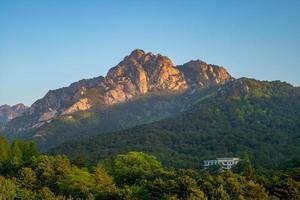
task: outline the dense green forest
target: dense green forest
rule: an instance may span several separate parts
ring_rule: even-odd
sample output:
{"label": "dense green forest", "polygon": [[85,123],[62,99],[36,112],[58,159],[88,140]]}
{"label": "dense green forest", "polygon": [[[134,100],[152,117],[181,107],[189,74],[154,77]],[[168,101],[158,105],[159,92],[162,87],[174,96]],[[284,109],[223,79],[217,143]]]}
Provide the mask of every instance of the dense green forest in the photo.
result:
{"label": "dense green forest", "polygon": [[87,139],[70,141],[50,151],[53,154],[65,154],[72,158],[80,155],[93,162],[131,151],[141,151],[155,155],[159,159],[168,167],[175,167],[200,168],[203,160],[217,157],[234,156],[244,157],[242,155],[248,154],[256,167],[268,169],[282,169],[300,164],[300,90],[288,84],[280,82],[262,82],[249,79],[240,79],[226,85],[216,92],[201,97],[186,111],[167,119],[121,131],[107,134],[102,134]]}
{"label": "dense green forest", "polygon": [[74,160],[70,160],[66,157],[60,155],[54,156],[40,155],[37,150],[36,146],[32,143],[28,143],[21,141],[15,141],[10,145],[6,139],[0,137],[0,199],[25,199],[41,199],[45,200],[66,199],[119,199],[144,200],[167,199],[171,200],[182,199],[192,200],[211,199],[261,199],[299,199],[300,195],[300,168],[295,168],[285,171],[275,171],[263,175],[257,172],[249,160],[245,159],[239,163],[230,171],[222,171],[217,165],[206,170],[180,169],[165,168],[156,157],[140,152],[131,152],[124,154],[116,155],[113,159],[99,161],[97,165],[89,165],[81,156]]}

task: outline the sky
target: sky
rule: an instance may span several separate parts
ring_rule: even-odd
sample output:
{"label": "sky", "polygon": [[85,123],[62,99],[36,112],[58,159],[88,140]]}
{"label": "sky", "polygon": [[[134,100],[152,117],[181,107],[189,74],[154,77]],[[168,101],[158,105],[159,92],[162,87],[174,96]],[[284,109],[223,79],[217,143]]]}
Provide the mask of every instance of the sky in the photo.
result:
{"label": "sky", "polygon": [[159,53],[170,57],[176,65],[185,63],[193,59],[199,59],[209,63],[224,66],[235,78],[244,77],[254,78],[260,80],[279,80],[287,82],[300,87],[300,0],[279,1],[273,0],[212,0],[208,1],[190,0],[65,0],[0,0],[0,105],[22,103],[29,105],[45,95],[48,90],[62,87],[84,78],[90,78],[106,74],[109,69],[117,64],[133,50],[139,48],[148,52]]}

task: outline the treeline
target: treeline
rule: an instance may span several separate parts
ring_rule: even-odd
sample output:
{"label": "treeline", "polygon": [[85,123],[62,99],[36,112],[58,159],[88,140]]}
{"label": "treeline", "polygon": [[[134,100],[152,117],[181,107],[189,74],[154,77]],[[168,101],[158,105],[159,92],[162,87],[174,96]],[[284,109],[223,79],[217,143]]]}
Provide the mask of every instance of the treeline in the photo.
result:
{"label": "treeline", "polygon": [[15,141],[10,145],[4,138],[0,138],[0,199],[41,199],[45,200],[66,199],[129,199],[144,200],[167,199],[171,200],[182,199],[190,200],[215,199],[299,199],[300,195],[300,168],[295,168],[287,172],[278,172],[268,175],[259,175],[248,161],[242,161],[231,171],[220,171],[218,167],[213,167],[206,170],[180,169],[167,169],[153,156],[138,152],[130,152],[124,155],[118,155],[114,159],[102,161],[99,165],[89,166],[82,157],[78,157],[75,161],[71,161],[65,156],[55,156],[39,155],[34,144],[20,141]]}

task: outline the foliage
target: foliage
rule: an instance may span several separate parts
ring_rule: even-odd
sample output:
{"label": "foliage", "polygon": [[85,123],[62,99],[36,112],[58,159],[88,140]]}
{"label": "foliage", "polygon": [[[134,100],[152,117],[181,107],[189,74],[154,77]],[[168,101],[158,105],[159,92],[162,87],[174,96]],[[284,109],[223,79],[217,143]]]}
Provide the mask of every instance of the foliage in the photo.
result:
{"label": "foliage", "polygon": [[141,181],[162,170],[162,166],[160,162],[156,160],[155,156],[150,156],[143,153],[135,152],[131,152],[126,155],[118,155],[115,160],[114,167],[114,171],[115,175],[119,178],[118,183],[122,184],[126,183],[127,184],[132,184],[137,183]]}
{"label": "foliage", "polygon": [[1,166],[9,159],[10,151],[10,147],[8,141],[0,135],[0,166]]}
{"label": "foliage", "polygon": [[[232,171],[214,171],[211,173],[207,170],[179,169],[169,169],[164,167],[156,157],[140,152],[128,152],[130,153],[118,155],[109,162],[104,162],[95,166],[77,166],[64,156],[33,155],[30,157],[21,157],[19,166],[15,164],[13,168],[7,168],[7,165],[13,164],[9,161],[17,154],[9,154],[6,165],[1,165],[0,184],[0,199],[31,199],[36,200],[43,199],[47,200],[86,199],[106,199],[125,200],[130,199],[149,200],[162,199],[169,200],[173,199],[192,200],[234,199],[238,200],[243,199],[298,199],[300,192],[300,167],[284,171],[277,171],[263,175],[258,174],[255,169],[251,169],[252,173],[249,173],[249,165],[248,161],[242,164]],[[19,155],[30,155],[33,151],[29,148],[19,148]],[[11,149],[13,145],[19,144],[29,147],[25,142],[18,141],[5,147]],[[6,151],[8,149],[1,148]]]}
{"label": "foliage", "polygon": [[16,186],[14,182],[12,180],[4,178],[5,177],[0,176],[0,199],[14,199],[16,196]]}

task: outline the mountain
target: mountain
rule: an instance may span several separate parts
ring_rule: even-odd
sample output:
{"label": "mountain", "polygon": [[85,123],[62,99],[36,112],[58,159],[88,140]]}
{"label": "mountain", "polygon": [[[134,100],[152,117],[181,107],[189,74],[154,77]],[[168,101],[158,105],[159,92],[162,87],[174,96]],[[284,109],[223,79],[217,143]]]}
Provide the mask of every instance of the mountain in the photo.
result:
{"label": "mountain", "polygon": [[13,106],[5,105],[0,106],[0,128],[4,126],[10,121],[15,118],[22,115],[24,112],[28,110],[28,107],[23,104],[17,104]]}
{"label": "mountain", "polygon": [[87,90],[96,87],[103,80],[103,76],[91,79],[84,79],[72,84],[68,87],[61,88],[56,90],[49,90],[43,98],[38,100],[29,107],[29,109],[20,116],[16,118],[7,124],[5,128],[17,132],[34,128],[40,127],[46,123],[49,123],[53,119],[59,116],[76,112],[76,111],[85,110],[89,109],[91,106],[88,102],[87,94]]}
{"label": "mountain", "polygon": [[185,64],[176,66],[173,63],[168,57],[158,54],[147,53],[142,50],[136,49],[130,55],[125,57],[118,65],[110,69],[105,77],[100,76],[92,79],[85,79],[72,84],[68,87],[61,88],[56,90],[50,90],[43,98],[38,100],[25,112],[20,116],[10,121],[5,127],[5,136],[13,138],[17,137],[30,140],[35,139],[42,148],[47,149],[67,140],[74,137],[84,137],[100,133],[113,131],[159,120],[185,110],[191,102],[194,96],[201,95],[214,88],[216,88],[233,79],[225,68],[214,65],[211,65],[199,60],[191,61]]}
{"label": "mountain", "polygon": [[292,165],[300,162],[300,89],[279,81],[271,82],[242,78],[229,82],[205,95],[198,96],[187,110],[160,121],[108,134],[102,134],[82,140],[75,140],[69,141],[48,152],[55,154],[65,154],[73,158],[77,156],[83,156],[94,162],[122,153],[134,150],[146,152],[156,155],[165,165],[173,167],[200,167],[204,159],[229,156],[250,157],[256,166],[270,169],[279,168],[285,165]]}
{"label": "mountain", "polygon": [[91,161],[95,161],[132,150],[145,151],[155,155],[167,165],[175,167],[200,167],[203,159],[228,156],[250,156],[256,165],[266,168],[280,167],[284,164],[291,165],[300,161],[300,134],[300,88],[278,81],[270,82],[244,78],[235,79],[222,67],[205,63],[200,60],[193,60],[181,65],[176,65],[167,57],[159,54],[155,55],[138,49],[127,56],[117,65],[109,70],[105,77],[101,76],[76,82],[67,87],[49,91],[43,98],[38,100],[28,108],[19,106],[20,113],[7,106],[1,107],[1,112],[4,136],[10,139],[18,138],[36,141],[41,150],[53,153],[64,153],[74,158],[79,155],[83,155]]}

